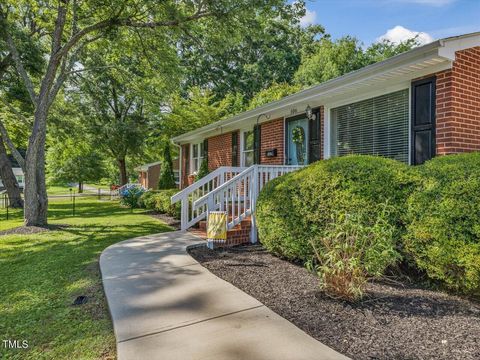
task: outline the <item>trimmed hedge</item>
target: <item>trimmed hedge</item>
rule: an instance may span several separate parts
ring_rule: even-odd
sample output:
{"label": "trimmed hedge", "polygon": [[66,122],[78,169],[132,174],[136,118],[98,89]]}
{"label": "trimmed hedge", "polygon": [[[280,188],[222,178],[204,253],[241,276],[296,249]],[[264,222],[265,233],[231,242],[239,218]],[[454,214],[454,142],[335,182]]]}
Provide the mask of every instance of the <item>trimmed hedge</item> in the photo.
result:
{"label": "trimmed hedge", "polygon": [[181,204],[177,202],[177,203],[172,205],[170,200],[172,196],[178,192],[178,189],[169,189],[167,190],[157,190],[155,191],[151,190],[144,193],[141,197],[139,201],[139,205],[147,209],[154,210],[162,214],[166,214],[175,218],[180,219],[181,208]]}
{"label": "trimmed hedge", "polygon": [[425,271],[430,278],[441,281],[448,287],[454,290],[466,293],[480,294],[480,153],[460,154],[434,158],[416,169],[423,179],[422,185],[413,193],[408,202],[408,221],[407,232],[403,239],[406,252],[411,256],[417,267]]}
{"label": "trimmed hedge", "polygon": [[[263,245],[274,254],[293,260],[311,261],[314,255],[312,243],[331,235],[331,226],[334,217],[342,214],[355,216],[361,220],[363,226],[374,226],[380,217],[384,224],[394,229],[393,239],[399,240],[404,231],[403,219],[406,211],[406,201],[408,196],[416,186],[418,179],[410,173],[408,166],[396,161],[379,157],[352,155],[317,162],[299,171],[285,175],[266,184],[259,197],[256,213],[260,239]],[[398,244],[392,244],[393,248]],[[397,254],[391,257],[396,258]]]}

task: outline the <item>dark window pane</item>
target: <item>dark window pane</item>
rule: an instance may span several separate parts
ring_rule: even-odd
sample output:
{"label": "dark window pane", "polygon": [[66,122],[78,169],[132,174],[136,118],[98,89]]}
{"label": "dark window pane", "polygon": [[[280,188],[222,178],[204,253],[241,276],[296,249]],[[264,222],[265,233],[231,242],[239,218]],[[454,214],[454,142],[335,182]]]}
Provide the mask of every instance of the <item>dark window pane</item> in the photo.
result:
{"label": "dark window pane", "polygon": [[415,164],[421,164],[428,160],[432,158],[431,150],[432,148],[431,143],[431,139],[432,133],[430,129],[425,131],[419,131],[415,133]]}
{"label": "dark window pane", "polygon": [[432,107],[432,103],[431,92],[432,83],[426,83],[415,87],[415,125],[419,125],[430,124],[432,120],[431,111]]}

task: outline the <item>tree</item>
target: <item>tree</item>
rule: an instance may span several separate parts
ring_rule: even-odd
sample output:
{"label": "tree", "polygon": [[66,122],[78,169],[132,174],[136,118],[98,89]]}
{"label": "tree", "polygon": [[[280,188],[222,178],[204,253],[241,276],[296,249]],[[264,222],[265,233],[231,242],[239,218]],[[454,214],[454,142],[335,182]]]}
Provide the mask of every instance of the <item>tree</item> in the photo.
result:
{"label": "tree", "polygon": [[171,155],[170,144],[169,142],[166,142],[164,148],[163,159],[160,171],[159,182],[158,189],[171,189],[176,187],[175,179],[173,171],[173,167]]}
{"label": "tree", "polygon": [[287,83],[283,83],[279,84],[275,83],[268,88],[267,88],[256,93],[249,103],[248,109],[253,109],[273,101],[279,100],[286,96],[290,95],[301,90],[301,87],[298,85],[292,85]]}
{"label": "tree", "polygon": [[295,82],[304,87],[315,85],[345,74],[382,60],[409,50],[418,45],[418,41],[414,38],[400,43],[401,44],[395,44],[386,40],[372,44],[365,51],[361,46],[360,42],[355,38],[348,36],[333,41],[328,35],[320,40],[317,44],[310,46],[309,51],[302,56],[302,62],[295,76]]}
{"label": "tree", "polygon": [[[188,34],[190,28],[195,28],[195,22],[206,21],[211,29],[222,34],[229,33],[224,29],[243,29],[243,22],[256,11],[281,8],[285,6],[284,0],[271,0],[259,2],[255,0],[220,0],[216,1],[190,0],[169,0],[160,2],[146,0],[141,3],[133,0],[118,0],[113,4],[91,0],[82,1],[72,0],[59,0],[55,8],[50,3],[40,4],[41,8],[35,8],[29,0],[6,0],[0,6],[0,35],[7,45],[17,72],[26,88],[34,108],[32,125],[25,160],[25,225],[47,225],[47,210],[48,202],[45,181],[45,148],[48,116],[52,104],[67,78],[74,72],[78,72],[77,56],[82,51],[87,51],[90,44],[102,38],[115,38],[115,29],[132,29],[131,34],[141,42],[144,38],[155,37],[153,29],[162,29],[165,35],[165,44],[175,48],[177,43],[173,40],[179,34]],[[50,43],[50,49],[45,66],[36,85],[26,68],[13,32],[14,27],[25,29],[36,27],[32,39],[38,43]],[[4,140],[8,141],[7,136],[3,133]]]}
{"label": "tree", "polygon": [[243,97],[239,94],[233,95],[229,94],[224,98],[220,100],[216,100],[213,91],[206,89],[204,90],[198,87],[194,87],[188,90],[187,96],[185,97],[178,93],[174,94],[170,102],[170,110],[163,116],[162,127],[162,131],[165,136],[170,137],[178,135],[215,122],[244,110]]}
{"label": "tree", "polygon": [[[31,113],[31,106],[28,100],[28,94],[15,71],[11,52],[9,52],[5,43],[0,37],[0,118],[3,120],[0,123],[0,177],[6,190],[10,200],[10,206],[14,208],[23,208],[23,202],[20,189],[13,171],[12,164],[8,156],[6,146],[10,149],[20,166],[23,167],[21,155],[17,153],[13,143],[23,146],[25,145],[25,129],[30,121],[24,113]],[[32,43],[30,35],[14,29],[15,35],[19,41],[19,47],[23,54],[23,59],[26,67],[32,74],[36,75],[44,62],[42,55],[42,50],[40,46]],[[12,139],[8,139],[5,135],[8,127]],[[30,31],[35,31],[34,26]]]}
{"label": "tree", "polygon": [[78,184],[78,192],[82,194],[84,182],[94,182],[99,180],[104,176],[103,159],[100,153],[94,149],[86,142],[69,139],[66,139],[62,142],[58,142],[56,145],[49,148],[47,153],[48,175],[50,181],[56,183],[68,183],[73,182]]}
{"label": "tree", "polygon": [[328,80],[334,78],[362,67],[362,49],[357,39],[347,36],[333,42],[329,37],[323,38],[318,44],[313,54],[305,56],[295,76],[295,82],[305,87],[314,85]]}
{"label": "tree", "polygon": [[305,11],[302,2],[293,2],[292,6],[286,11],[280,11],[275,17],[270,13],[261,14],[250,18],[247,25],[243,29],[243,33],[240,39],[234,37],[224,38],[206,29],[196,36],[188,37],[180,44],[181,49],[180,53],[182,64],[185,69],[185,83],[187,87],[198,87],[212,90],[217,101],[230,94],[241,93],[247,102],[258,92],[276,83],[291,83],[301,61],[302,49],[324,35],[324,30],[322,26],[300,27],[299,18],[304,15]]}
{"label": "tree", "polygon": [[[154,127],[155,117],[152,113],[146,114],[145,109],[146,105],[152,107],[162,98],[162,91],[157,91],[158,87],[166,88],[168,82],[175,84],[173,75],[169,76],[164,72],[159,75],[147,70],[147,65],[143,63],[142,58],[133,54],[129,56],[118,54],[115,48],[108,48],[108,44],[101,44],[103,48],[98,47],[96,54],[91,54],[81,62],[85,66],[98,70],[89,71],[77,76],[73,82],[72,95],[82,112],[82,121],[85,131],[104,152],[112,157],[118,166],[120,184],[124,186],[128,181],[127,166],[126,161],[127,157],[141,152],[150,128]],[[111,62],[104,61],[108,57],[112,58]]]}

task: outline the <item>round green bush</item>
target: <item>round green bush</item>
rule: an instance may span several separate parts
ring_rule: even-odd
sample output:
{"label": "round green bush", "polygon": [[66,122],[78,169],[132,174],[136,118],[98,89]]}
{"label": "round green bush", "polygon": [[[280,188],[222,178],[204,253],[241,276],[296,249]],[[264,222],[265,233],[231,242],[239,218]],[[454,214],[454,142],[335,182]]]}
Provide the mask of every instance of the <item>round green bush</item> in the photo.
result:
{"label": "round green bush", "polygon": [[157,191],[155,195],[154,194],[155,205],[154,209],[158,212],[164,214],[180,219],[181,207],[181,202],[174,203],[176,204],[171,204],[171,197],[176,194],[180,190],[176,189],[170,189],[168,190],[161,190]]}
{"label": "round green bush", "polygon": [[407,232],[404,237],[404,248],[419,268],[425,271],[430,278],[441,281],[449,288],[466,293],[480,294],[480,153],[469,153],[471,154],[453,155],[435,158],[416,168],[423,180],[421,186],[411,196],[408,202],[408,221]]}
{"label": "round green bush", "polygon": [[[270,182],[264,187],[259,196],[256,213],[260,241],[267,249],[275,254],[292,260],[311,261],[314,257],[313,244],[326,237],[331,235],[331,224],[339,214],[351,215],[363,219],[363,226],[374,226],[381,217],[382,222],[394,229],[393,239],[396,243],[401,237],[405,228],[403,221],[406,209],[406,200],[418,181],[406,165],[397,161],[374,156],[351,155],[317,162],[301,170],[285,175]],[[397,254],[393,252],[392,259],[397,258]]]}
{"label": "round green bush", "polygon": [[149,210],[154,210],[156,201],[155,196],[158,192],[157,190],[148,190],[142,194],[138,201],[138,206],[142,208],[145,208]]}

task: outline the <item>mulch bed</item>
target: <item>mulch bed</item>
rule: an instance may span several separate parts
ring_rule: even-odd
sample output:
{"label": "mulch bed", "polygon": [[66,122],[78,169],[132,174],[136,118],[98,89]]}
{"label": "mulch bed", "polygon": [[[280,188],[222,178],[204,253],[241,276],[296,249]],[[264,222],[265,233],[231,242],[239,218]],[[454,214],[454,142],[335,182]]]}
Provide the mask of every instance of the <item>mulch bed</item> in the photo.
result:
{"label": "mulch bed", "polygon": [[164,222],[168,225],[176,230],[180,230],[180,220],[177,219],[173,217],[169,216],[165,214],[160,214],[156,212],[152,211],[153,212],[149,212],[149,215],[154,218],[158,219]]}
{"label": "mulch bed", "polygon": [[354,304],[328,297],[319,290],[317,277],[302,267],[271,255],[258,245],[236,247],[223,250],[209,250],[205,247],[190,248],[190,254],[214,274],[236,286],[257,299],[274,311],[320,341],[343,354],[355,359],[480,359],[480,303],[444,293],[398,283],[369,283],[364,301]]}
{"label": "mulch bed", "polygon": [[45,227],[31,226],[21,226],[1,231],[0,232],[0,236],[5,235],[10,235],[14,234],[21,235],[25,235],[39,233],[54,230],[61,230],[69,226],[70,225],[59,225],[55,224],[57,225],[49,225]]}

